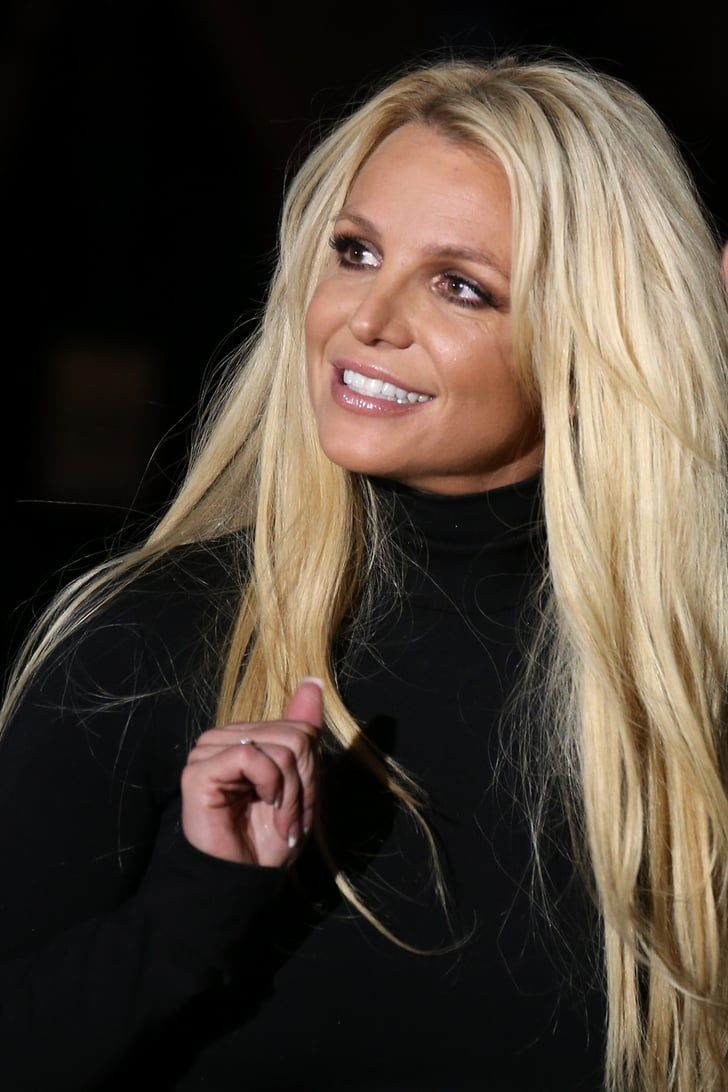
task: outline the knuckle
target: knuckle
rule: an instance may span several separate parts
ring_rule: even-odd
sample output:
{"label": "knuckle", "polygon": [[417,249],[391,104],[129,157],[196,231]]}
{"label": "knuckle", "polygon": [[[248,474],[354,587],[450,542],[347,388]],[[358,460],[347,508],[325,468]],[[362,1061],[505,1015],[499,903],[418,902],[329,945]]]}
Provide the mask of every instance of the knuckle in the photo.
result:
{"label": "knuckle", "polygon": [[216,730],[215,728],[210,728],[201,733],[201,734],[196,741],[196,745],[205,744],[211,743],[214,737]]}
{"label": "knuckle", "polygon": [[296,720],[286,722],[299,733],[308,740],[316,733],[316,727],[307,721]]}
{"label": "knuckle", "polygon": [[293,751],[289,747],[284,747],[281,749],[280,760],[280,764],[286,774],[291,775],[295,773],[298,765],[297,758]]}
{"label": "knuckle", "polygon": [[293,800],[298,799],[301,793],[301,781],[295,764],[293,764],[282,772],[282,788],[286,802]]}
{"label": "knuckle", "polygon": [[311,755],[315,752],[317,737],[314,732],[303,727],[295,726],[295,733],[292,739],[292,749],[294,749],[298,758],[302,758]]}
{"label": "knuckle", "polygon": [[312,809],[316,803],[316,797],[315,792],[304,790],[302,796],[302,806],[305,808]]}
{"label": "knuckle", "polygon": [[182,789],[186,789],[195,781],[195,772],[194,766],[186,765],[182,772],[180,781]]}

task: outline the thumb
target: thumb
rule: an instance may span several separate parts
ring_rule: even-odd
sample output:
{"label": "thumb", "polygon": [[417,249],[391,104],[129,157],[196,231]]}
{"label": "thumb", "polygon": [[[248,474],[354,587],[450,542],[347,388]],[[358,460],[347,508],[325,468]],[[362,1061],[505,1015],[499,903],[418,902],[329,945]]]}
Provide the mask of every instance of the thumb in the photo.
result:
{"label": "thumb", "polygon": [[323,681],[316,677],[307,676],[303,678],[287,704],[283,719],[300,720],[320,728],[323,721]]}

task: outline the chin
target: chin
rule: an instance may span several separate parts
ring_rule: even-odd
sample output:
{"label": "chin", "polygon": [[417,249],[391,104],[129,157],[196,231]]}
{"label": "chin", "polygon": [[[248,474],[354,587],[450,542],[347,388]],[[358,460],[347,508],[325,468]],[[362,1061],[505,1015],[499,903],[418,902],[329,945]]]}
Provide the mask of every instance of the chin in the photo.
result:
{"label": "chin", "polygon": [[399,472],[407,473],[403,467],[394,466],[382,458],[381,452],[372,449],[370,445],[353,445],[349,443],[340,443],[332,442],[330,438],[320,438],[323,452],[330,461],[350,472],[381,476],[397,476]]}

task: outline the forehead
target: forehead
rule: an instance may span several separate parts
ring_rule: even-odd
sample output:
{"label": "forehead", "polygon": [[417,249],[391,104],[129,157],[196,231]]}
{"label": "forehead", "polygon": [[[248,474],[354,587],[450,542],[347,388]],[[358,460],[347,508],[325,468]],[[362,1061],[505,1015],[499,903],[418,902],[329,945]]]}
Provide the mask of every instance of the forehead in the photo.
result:
{"label": "forehead", "polygon": [[420,244],[482,244],[494,251],[505,266],[510,267],[511,231],[511,202],[507,175],[497,159],[482,149],[452,140],[434,126],[415,122],[406,124],[387,136],[374,150],[362,166],[349,191],[343,211],[353,210],[373,221],[382,231],[400,235],[416,233]]}

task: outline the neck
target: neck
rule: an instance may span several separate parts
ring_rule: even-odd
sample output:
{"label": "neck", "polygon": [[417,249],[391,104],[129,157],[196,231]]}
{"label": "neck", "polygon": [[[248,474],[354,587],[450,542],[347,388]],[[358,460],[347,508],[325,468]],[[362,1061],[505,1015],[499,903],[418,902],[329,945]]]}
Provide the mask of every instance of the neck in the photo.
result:
{"label": "neck", "polygon": [[405,583],[409,595],[444,610],[446,600],[464,612],[480,612],[512,605],[519,599],[543,557],[545,534],[542,507],[542,476],[540,471],[512,484],[467,494],[431,493],[393,480],[370,476],[369,480],[386,513],[396,540],[409,560]]}
{"label": "neck", "polygon": [[401,492],[408,490],[414,494],[428,497],[453,498],[483,497],[487,494],[492,494],[500,489],[509,489],[513,486],[529,483],[540,482],[542,475],[542,471],[540,467],[527,474],[524,474],[516,480],[511,482],[505,482],[499,481],[497,485],[489,485],[477,490],[466,490],[457,492],[423,488],[407,484],[398,480],[374,476],[370,476],[370,480],[385,487],[388,483]]}

